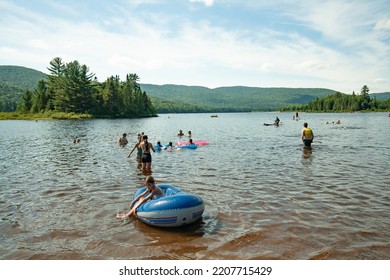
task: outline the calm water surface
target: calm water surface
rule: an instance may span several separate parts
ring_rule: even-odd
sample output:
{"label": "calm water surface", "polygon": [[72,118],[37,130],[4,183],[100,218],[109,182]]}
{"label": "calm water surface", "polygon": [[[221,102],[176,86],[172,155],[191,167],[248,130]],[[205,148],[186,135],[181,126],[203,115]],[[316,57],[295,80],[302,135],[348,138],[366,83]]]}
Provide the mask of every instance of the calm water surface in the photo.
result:
{"label": "calm water surface", "polygon": [[[292,120],[292,113],[238,113],[234,114],[219,114],[219,118],[210,118],[210,114],[173,114],[161,115],[157,118],[128,120],[46,121],[0,121],[0,259],[390,259],[390,119],[386,113],[350,114],[302,114],[299,121]],[[180,140],[176,135],[179,129],[192,131],[194,140],[206,140],[211,144],[194,150],[165,151],[153,154],[153,174],[159,183],[171,184],[202,197],[206,206],[203,218],[195,224],[176,229],[155,228],[137,221],[115,219],[116,213],[127,211],[133,193],[141,186],[145,175],[139,170],[134,156],[126,157],[136,139],[137,133],[144,131],[153,143],[160,140],[164,143]],[[300,135],[304,120],[308,122],[316,136],[311,153],[303,153]],[[126,131],[130,144],[124,148],[118,147],[117,140]],[[264,126],[263,122],[272,122],[277,115],[283,123],[280,127]],[[71,142],[76,136],[81,139],[79,145]],[[340,119],[342,124],[325,124]]]}

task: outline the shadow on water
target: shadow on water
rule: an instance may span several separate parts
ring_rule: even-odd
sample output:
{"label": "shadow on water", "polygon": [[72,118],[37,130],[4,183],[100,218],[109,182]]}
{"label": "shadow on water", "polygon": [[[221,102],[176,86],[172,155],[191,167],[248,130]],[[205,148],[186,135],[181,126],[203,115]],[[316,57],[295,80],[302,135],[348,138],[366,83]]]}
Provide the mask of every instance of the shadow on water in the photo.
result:
{"label": "shadow on water", "polygon": [[307,159],[311,158],[313,150],[311,149],[313,148],[305,148],[304,146],[303,151],[303,158]]}
{"label": "shadow on water", "polygon": [[135,230],[134,234],[141,234],[143,241],[142,240],[141,250],[137,259],[165,260],[170,259],[197,259],[196,255],[201,254],[208,249],[208,244],[203,241],[205,225],[202,218],[191,224],[185,226],[172,228],[155,227],[144,223],[139,220],[134,221],[131,225]]}
{"label": "shadow on water", "polygon": [[178,227],[171,227],[173,228],[166,227],[157,227],[144,223],[140,220],[136,220],[133,224],[135,229],[143,234],[153,239],[155,244],[168,244],[172,243],[179,242],[184,239],[186,240],[191,239],[196,239],[202,237],[205,233],[205,224],[202,218],[191,224]]}

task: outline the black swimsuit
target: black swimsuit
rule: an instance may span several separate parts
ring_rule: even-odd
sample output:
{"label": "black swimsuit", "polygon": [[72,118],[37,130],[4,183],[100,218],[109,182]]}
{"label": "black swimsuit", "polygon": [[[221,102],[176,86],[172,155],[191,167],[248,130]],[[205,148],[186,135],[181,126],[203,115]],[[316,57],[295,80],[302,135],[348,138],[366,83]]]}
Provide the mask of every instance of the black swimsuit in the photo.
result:
{"label": "black swimsuit", "polygon": [[146,143],[146,147],[144,151],[143,150],[142,159],[142,163],[148,163],[152,162],[151,152],[150,154],[150,152],[146,152],[148,145],[148,143]]}

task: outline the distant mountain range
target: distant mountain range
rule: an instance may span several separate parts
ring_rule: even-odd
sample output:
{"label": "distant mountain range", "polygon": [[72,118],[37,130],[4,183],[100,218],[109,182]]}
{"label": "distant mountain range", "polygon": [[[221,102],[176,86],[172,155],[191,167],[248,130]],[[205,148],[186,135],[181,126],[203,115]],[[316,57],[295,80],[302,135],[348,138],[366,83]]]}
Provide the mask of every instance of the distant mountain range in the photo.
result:
{"label": "distant mountain range", "polygon": [[[155,105],[157,112],[181,112],[184,107],[191,108],[184,111],[267,111],[276,110],[284,105],[305,104],[318,97],[321,98],[336,93],[336,91],[322,88],[270,88],[238,86],[224,87],[219,87],[214,89],[198,86],[166,85],[140,84],[142,90],[145,91]],[[35,88],[39,80],[46,79],[46,74],[42,72],[29,68],[18,66],[0,66],[0,104],[7,102],[18,102],[24,90]],[[390,92],[370,94],[379,100],[390,98]]]}
{"label": "distant mountain range", "polygon": [[141,87],[150,97],[184,104],[195,105],[201,107],[211,107],[216,111],[267,111],[276,110],[283,106],[293,104],[305,104],[317,97],[324,97],[336,92],[328,89],[304,88],[271,88],[249,87],[242,86],[220,87],[213,89],[197,86],[169,85],[163,85],[141,84]]}

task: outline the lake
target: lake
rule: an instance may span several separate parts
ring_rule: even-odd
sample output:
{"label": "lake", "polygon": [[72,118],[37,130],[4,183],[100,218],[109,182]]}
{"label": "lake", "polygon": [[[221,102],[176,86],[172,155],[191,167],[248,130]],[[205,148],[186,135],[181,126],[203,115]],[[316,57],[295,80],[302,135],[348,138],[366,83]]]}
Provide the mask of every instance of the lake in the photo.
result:
{"label": "lake", "polygon": [[[0,121],[0,216],[1,259],[182,259],[186,260],[235,259],[390,259],[390,119],[387,113],[344,113],[322,114],[300,113],[300,120],[293,120],[292,113],[273,113],[222,113],[212,119],[210,114],[163,114],[156,118],[107,120]],[[116,219],[116,213],[125,213],[135,191],[142,186],[145,175],[139,168],[134,155],[126,158],[141,131],[146,133],[151,143],[187,140],[176,136],[179,130],[192,131],[194,140],[205,140],[210,143],[195,150],[162,151],[153,154],[152,173],[158,183],[170,184],[203,198],[206,207],[202,219],[191,225],[179,228],[167,229],[152,227],[140,221]],[[311,152],[304,152],[300,134],[304,122],[308,122],[315,135]],[[125,147],[118,146],[118,139],[124,133],[128,134],[129,144]],[[273,121],[278,116],[282,123],[279,127],[262,125]],[[80,138],[80,143],[72,144],[75,137]],[[340,119],[342,124],[331,124]]]}

